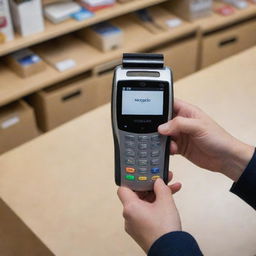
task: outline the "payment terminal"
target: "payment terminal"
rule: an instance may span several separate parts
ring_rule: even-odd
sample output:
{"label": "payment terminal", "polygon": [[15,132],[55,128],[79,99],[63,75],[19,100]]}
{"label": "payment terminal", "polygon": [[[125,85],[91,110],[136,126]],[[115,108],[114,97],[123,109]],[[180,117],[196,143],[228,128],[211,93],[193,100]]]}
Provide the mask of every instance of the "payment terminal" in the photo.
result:
{"label": "payment terminal", "polygon": [[115,152],[115,181],[118,186],[125,186],[135,191],[152,191],[155,179],[162,178],[167,184],[168,180],[169,159],[170,137],[163,136],[158,133],[158,126],[166,122],[172,118],[173,106],[173,92],[172,73],[170,68],[164,66],[164,59],[162,54],[127,54],[123,55],[122,65],[116,67],[113,80],[112,99],[112,122]]}

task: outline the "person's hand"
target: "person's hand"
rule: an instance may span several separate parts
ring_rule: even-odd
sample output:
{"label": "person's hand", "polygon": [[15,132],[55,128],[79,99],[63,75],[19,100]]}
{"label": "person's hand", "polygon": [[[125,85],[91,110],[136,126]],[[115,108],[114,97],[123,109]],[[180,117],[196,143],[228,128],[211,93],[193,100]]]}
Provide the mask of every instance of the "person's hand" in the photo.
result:
{"label": "person's hand", "polygon": [[170,148],[171,154],[180,154],[198,166],[209,170],[219,172],[224,174],[233,180],[237,181],[246,167],[254,152],[254,148],[253,147],[243,143],[229,134],[206,114],[202,110],[197,107],[177,99],[174,99],[174,119],[158,127],[159,134],[171,136],[172,140]]}
{"label": "person's hand", "polygon": [[[154,192],[136,193],[125,187],[119,187],[118,191],[118,195],[123,205],[123,215],[125,219],[125,229],[128,234],[140,245],[143,250],[147,253],[154,242],[164,234],[174,231],[181,231],[181,224],[179,214],[176,208],[172,194],[181,189],[181,183],[176,183],[168,187],[163,181],[163,180],[159,178],[154,182]],[[172,173],[170,177],[172,177]]]}

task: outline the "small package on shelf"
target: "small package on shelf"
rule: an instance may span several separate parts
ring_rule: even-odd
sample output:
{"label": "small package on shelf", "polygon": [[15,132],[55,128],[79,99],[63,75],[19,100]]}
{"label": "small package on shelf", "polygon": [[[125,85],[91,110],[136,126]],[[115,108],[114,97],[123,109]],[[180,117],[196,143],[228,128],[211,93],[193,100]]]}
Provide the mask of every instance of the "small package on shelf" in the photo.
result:
{"label": "small package on shelf", "polygon": [[12,22],[10,14],[9,5],[8,0],[0,0],[0,43],[3,43],[7,41],[13,40],[14,36]]}
{"label": "small package on shelf", "polygon": [[80,5],[93,12],[100,10],[104,8],[111,7],[115,4],[116,1],[114,0],[78,0],[80,4]]}
{"label": "small package on shelf", "polygon": [[99,54],[98,50],[91,46],[87,44],[78,38],[70,34],[69,35],[63,36],[43,43],[33,47],[33,50],[46,62],[60,72],[65,72],[77,67],[83,66],[92,62],[92,58],[97,56]]}
{"label": "small package on shelf", "polygon": [[93,16],[95,16],[93,15],[95,14],[90,11],[84,8],[81,8],[78,12],[72,13],[71,16],[72,18],[78,21],[82,21],[86,19],[91,18]]}
{"label": "small package on shelf", "polygon": [[238,9],[244,9],[248,7],[249,5],[247,1],[243,0],[223,0],[219,1],[221,2],[232,5],[234,7]]}
{"label": "small package on shelf", "polygon": [[120,3],[125,3],[130,2],[135,0],[116,0]]}
{"label": "small package on shelf", "polygon": [[148,30],[153,33],[158,33],[172,29],[181,25],[182,25],[182,20],[172,14],[164,9],[158,6],[154,6],[146,9],[141,10],[136,13],[137,17],[137,22],[138,22],[144,27]]}
{"label": "small package on shelf", "polygon": [[45,17],[51,21],[52,23],[57,24],[62,22],[68,19],[70,19],[71,15],[80,11],[81,11],[82,8],[81,7],[78,3],[71,1],[67,1],[65,2],[60,2],[51,4],[44,6],[44,13]]}
{"label": "small package on shelf", "polygon": [[40,134],[38,129],[36,123],[34,112],[32,108],[25,102],[25,101],[22,100],[9,104],[0,108],[0,154],[11,149],[36,137]]}
{"label": "small package on shelf", "polygon": [[217,1],[214,5],[214,11],[218,14],[223,16],[227,16],[231,15],[235,13],[235,9],[230,5],[229,5],[222,3],[217,3]]}
{"label": "small package on shelf", "polygon": [[25,36],[37,33],[44,31],[44,21],[42,11],[42,5],[41,0],[10,0],[10,4],[11,8],[12,16],[15,28],[22,36]]}
{"label": "small package on shelf", "polygon": [[118,27],[109,23],[110,22],[103,22],[81,30],[77,33],[79,37],[98,49],[104,52],[106,52],[121,47],[123,43],[123,34],[122,30]]}
{"label": "small package on shelf", "polygon": [[149,13],[148,9],[142,9],[138,11],[137,11],[132,15],[136,22],[137,22],[149,31],[154,34],[157,34],[162,32],[165,30],[157,23],[156,23],[150,12]]}
{"label": "small package on shelf", "polygon": [[173,0],[167,2],[166,5],[169,10],[180,17],[186,20],[192,21],[198,18],[211,15],[213,0]]}
{"label": "small package on shelf", "polygon": [[4,59],[7,64],[15,73],[23,78],[25,78],[40,72],[43,71],[46,67],[46,65],[39,56],[29,49],[23,49],[18,51],[4,57]]}

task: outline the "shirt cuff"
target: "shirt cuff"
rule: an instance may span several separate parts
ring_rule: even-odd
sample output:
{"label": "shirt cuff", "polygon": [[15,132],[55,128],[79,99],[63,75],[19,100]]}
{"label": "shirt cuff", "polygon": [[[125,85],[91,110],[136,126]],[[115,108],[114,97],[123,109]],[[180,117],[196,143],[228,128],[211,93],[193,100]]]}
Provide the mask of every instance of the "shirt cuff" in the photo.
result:
{"label": "shirt cuff", "polygon": [[256,210],[256,148],[253,156],[249,163],[237,182],[233,183],[232,187],[231,187],[230,191],[235,194],[246,202]]}
{"label": "shirt cuff", "polygon": [[195,239],[189,233],[180,231],[174,231],[176,232],[171,232],[164,235],[155,241],[151,247],[148,253],[148,256],[189,256],[187,255],[194,256],[201,256],[203,255]]}

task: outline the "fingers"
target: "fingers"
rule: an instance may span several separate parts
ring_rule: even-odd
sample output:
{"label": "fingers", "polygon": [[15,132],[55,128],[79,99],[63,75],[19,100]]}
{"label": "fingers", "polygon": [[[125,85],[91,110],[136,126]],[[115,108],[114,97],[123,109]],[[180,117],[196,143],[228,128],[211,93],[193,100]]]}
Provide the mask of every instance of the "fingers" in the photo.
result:
{"label": "fingers", "polygon": [[173,155],[180,153],[179,152],[178,144],[174,141],[171,141],[170,150],[170,154]]}
{"label": "fingers", "polygon": [[163,135],[170,136],[176,136],[180,134],[181,133],[193,135],[195,135],[202,130],[200,130],[200,125],[199,121],[195,119],[178,116],[166,123],[159,126],[158,129],[159,133]]}
{"label": "fingers", "polygon": [[185,117],[194,117],[192,116],[196,113],[194,112],[198,112],[199,108],[198,107],[194,105],[179,99],[175,98],[174,101],[174,113],[177,114],[175,115],[180,114]]}
{"label": "fingers", "polygon": [[168,183],[172,180],[173,176],[173,172],[171,171],[169,171],[168,178]]}
{"label": "fingers", "polygon": [[189,104],[184,101],[183,101],[179,99],[175,98],[174,101],[174,113],[178,113],[179,112],[183,109],[187,109],[189,106]]}
{"label": "fingers", "polygon": [[[179,190],[180,192],[180,190],[182,186],[182,184],[178,182],[175,183],[168,186],[172,193],[173,194],[177,193]],[[173,172],[171,171],[169,171],[168,184],[173,178]]]}
{"label": "fingers", "polygon": [[164,182],[162,179],[159,178],[155,181],[154,186],[154,192],[156,197],[156,201],[168,201],[170,198],[171,194],[172,194],[170,189],[169,188]]}
{"label": "fingers", "polygon": [[175,183],[171,185],[168,186],[172,193],[173,194],[178,193],[176,192],[180,191],[181,187],[182,189],[182,184],[178,182],[176,183]]}
{"label": "fingers", "polygon": [[117,193],[119,198],[123,205],[125,205],[131,202],[139,199],[137,194],[130,189],[126,187],[119,187]]}

